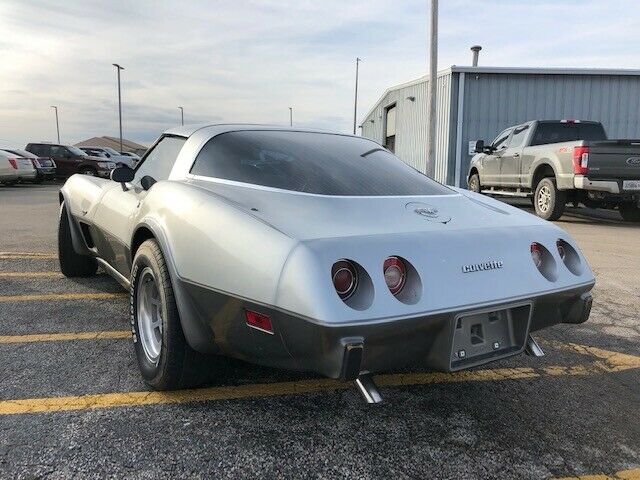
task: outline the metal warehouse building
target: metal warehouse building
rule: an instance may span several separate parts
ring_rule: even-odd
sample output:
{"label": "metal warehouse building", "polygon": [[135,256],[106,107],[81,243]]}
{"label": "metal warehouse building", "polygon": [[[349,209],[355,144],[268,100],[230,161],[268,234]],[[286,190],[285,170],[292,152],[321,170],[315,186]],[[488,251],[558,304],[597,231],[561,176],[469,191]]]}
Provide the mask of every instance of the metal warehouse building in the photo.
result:
{"label": "metal warehouse building", "polygon": [[[437,74],[437,109],[435,178],[443,183],[465,187],[468,166],[472,156],[469,143],[481,138],[489,143],[506,127],[537,119],[576,119],[601,121],[610,138],[640,138],[640,70],[468,67],[454,66]],[[427,120],[428,76],[387,89],[362,122],[362,135],[385,145],[392,150],[405,162],[423,172],[426,170],[427,146]]]}

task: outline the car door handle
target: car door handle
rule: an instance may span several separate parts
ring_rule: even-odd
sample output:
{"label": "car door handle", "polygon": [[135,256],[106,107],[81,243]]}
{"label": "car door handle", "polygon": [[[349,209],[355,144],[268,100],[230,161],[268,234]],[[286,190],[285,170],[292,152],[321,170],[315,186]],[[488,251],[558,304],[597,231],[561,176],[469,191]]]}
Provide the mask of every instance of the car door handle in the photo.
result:
{"label": "car door handle", "polygon": [[520,157],[520,154],[519,153],[515,153],[514,152],[513,157],[516,158]]}

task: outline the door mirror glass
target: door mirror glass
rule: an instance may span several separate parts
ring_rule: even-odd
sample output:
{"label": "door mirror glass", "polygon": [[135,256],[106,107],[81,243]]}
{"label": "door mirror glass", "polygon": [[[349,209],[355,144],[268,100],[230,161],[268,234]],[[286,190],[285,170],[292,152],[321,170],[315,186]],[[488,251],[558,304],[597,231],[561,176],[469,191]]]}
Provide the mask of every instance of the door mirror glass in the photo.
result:
{"label": "door mirror glass", "polygon": [[474,153],[483,153],[485,148],[484,141],[482,140],[477,140],[475,143]]}
{"label": "door mirror glass", "polygon": [[110,176],[113,181],[120,183],[125,183],[133,181],[134,177],[134,171],[129,167],[125,165],[116,168],[112,170]]}

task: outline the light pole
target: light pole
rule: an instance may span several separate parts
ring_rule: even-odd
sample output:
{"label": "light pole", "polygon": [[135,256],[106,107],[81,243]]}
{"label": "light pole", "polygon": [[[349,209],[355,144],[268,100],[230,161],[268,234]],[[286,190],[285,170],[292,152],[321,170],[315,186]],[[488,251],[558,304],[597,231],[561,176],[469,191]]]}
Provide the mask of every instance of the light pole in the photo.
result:
{"label": "light pole", "polygon": [[121,92],[120,71],[125,69],[118,64],[114,63],[113,65],[117,70],[118,92],[118,96],[119,118],[119,130],[120,148],[120,152],[124,151],[123,150],[122,133],[122,121],[121,98]]}
{"label": "light pole", "polygon": [[290,126],[294,125],[293,124],[292,117],[293,119],[293,108],[291,107],[289,107],[290,115]]}
{"label": "light pole", "polygon": [[56,125],[57,135],[57,139],[58,145],[60,142],[59,122],[58,120],[58,107],[52,104],[51,109],[52,107],[55,111]]}
{"label": "light pole", "polygon": [[428,148],[426,168],[426,174],[430,177],[434,177],[435,167],[436,139],[436,103],[437,61],[437,41],[438,19],[438,0],[431,0],[431,18],[430,41],[430,63],[429,82],[428,86],[429,90],[428,103]]}
{"label": "light pole", "polygon": [[358,80],[359,68],[359,64],[362,60],[361,59],[357,57],[356,60],[356,64],[355,87],[355,91],[354,108],[353,131],[354,136],[356,134],[357,114],[357,110],[358,88]]}
{"label": "light pole", "polygon": [[184,111],[183,107],[182,108],[181,106],[177,108],[181,111],[181,125],[185,126],[184,125]]}

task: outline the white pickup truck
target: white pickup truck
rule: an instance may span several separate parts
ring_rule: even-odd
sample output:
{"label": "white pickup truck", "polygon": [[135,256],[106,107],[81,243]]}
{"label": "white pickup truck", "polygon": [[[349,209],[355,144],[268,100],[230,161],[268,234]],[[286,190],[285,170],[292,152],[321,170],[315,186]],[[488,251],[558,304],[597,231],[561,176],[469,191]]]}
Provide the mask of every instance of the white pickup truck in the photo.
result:
{"label": "white pickup truck", "polygon": [[476,155],[472,158],[467,178],[469,190],[487,194],[531,198],[537,215],[548,220],[558,219],[563,213],[567,203],[582,204],[591,208],[617,209],[625,221],[640,222],[640,140],[607,140],[604,128],[600,122],[572,120],[557,120],[553,121],[532,121],[508,128],[501,132],[489,146],[480,139],[475,146]]}

